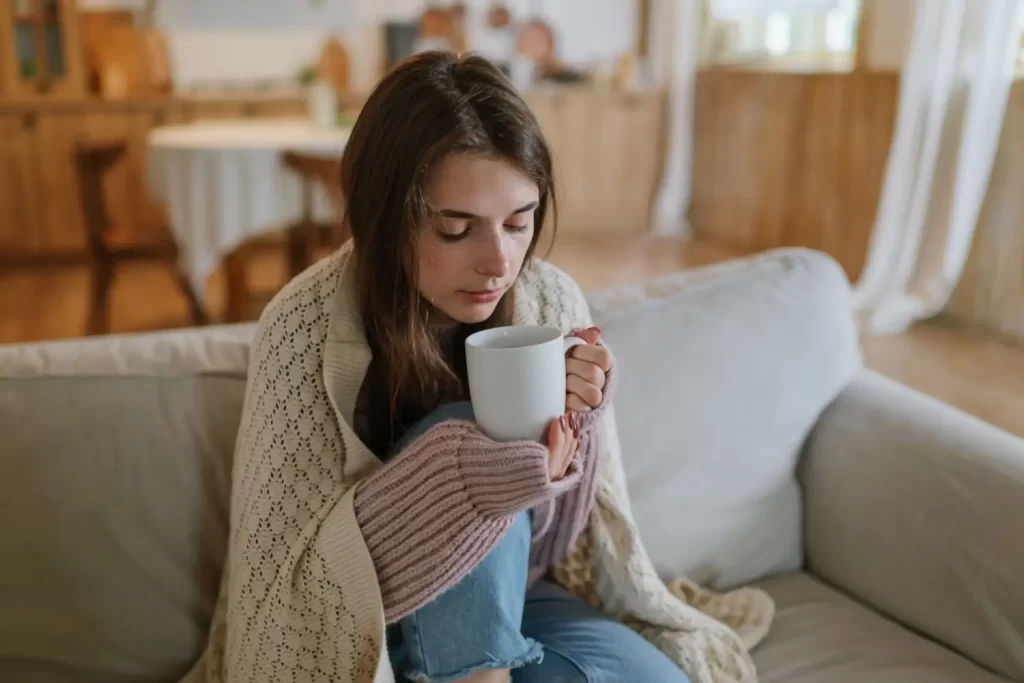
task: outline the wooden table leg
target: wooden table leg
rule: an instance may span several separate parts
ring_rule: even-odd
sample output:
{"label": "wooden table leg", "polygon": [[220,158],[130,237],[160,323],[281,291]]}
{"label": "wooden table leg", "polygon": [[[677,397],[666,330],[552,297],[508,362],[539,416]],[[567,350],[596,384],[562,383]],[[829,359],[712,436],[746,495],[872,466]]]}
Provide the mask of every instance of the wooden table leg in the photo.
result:
{"label": "wooden table leg", "polygon": [[248,249],[244,246],[240,246],[228,255],[225,260],[226,280],[226,306],[225,315],[227,322],[241,322],[247,320],[248,280]]}

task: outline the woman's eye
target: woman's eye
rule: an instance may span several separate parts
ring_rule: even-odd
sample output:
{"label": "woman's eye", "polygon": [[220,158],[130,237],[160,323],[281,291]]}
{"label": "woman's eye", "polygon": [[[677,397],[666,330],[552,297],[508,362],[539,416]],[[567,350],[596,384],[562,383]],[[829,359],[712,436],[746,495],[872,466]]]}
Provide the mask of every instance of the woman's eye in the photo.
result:
{"label": "woman's eye", "polygon": [[443,221],[436,231],[443,240],[453,242],[458,241],[468,236],[469,230],[469,226],[465,222]]}
{"label": "woman's eye", "polygon": [[524,224],[505,224],[505,227],[512,232],[520,233],[525,231],[529,228],[529,224],[528,223]]}

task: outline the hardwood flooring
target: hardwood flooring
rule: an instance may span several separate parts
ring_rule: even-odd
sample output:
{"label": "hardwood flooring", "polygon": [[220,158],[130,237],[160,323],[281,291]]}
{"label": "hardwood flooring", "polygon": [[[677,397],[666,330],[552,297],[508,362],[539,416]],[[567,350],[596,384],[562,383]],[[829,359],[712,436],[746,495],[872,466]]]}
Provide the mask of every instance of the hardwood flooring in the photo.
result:
{"label": "hardwood flooring", "polygon": [[[904,383],[950,403],[1015,434],[1024,436],[1024,345],[998,338],[932,323],[919,325],[907,334],[863,339],[867,365]],[[586,290],[637,281],[659,274],[696,267],[739,256],[737,252],[705,242],[651,236],[646,238],[580,237],[565,234],[546,256],[574,276]],[[86,266],[70,266],[0,273],[0,344],[81,336],[84,330],[90,274]],[[131,332],[179,327],[188,324],[187,304],[179,294],[172,274],[160,266],[141,265],[126,267],[115,283],[112,304],[112,332]],[[249,317],[256,317],[260,307],[285,280],[284,253],[268,249],[255,254],[249,268],[254,295]],[[224,276],[218,272],[211,280],[207,298],[213,319],[218,319],[224,308]]]}

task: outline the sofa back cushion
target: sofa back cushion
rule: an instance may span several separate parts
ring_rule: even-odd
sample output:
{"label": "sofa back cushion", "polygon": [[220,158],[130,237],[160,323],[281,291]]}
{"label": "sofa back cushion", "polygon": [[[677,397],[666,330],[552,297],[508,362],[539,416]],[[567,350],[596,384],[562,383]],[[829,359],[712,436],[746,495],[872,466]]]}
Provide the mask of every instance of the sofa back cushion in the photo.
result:
{"label": "sofa back cushion", "polygon": [[592,315],[617,359],[618,379],[615,412],[634,515],[654,564],[666,578],[682,575],[722,588],[799,567],[802,563],[801,496],[794,470],[803,442],[820,414],[862,366],[846,276],[833,259],[815,251],[786,249],[695,271],[662,277],[639,285],[590,294]]}
{"label": "sofa back cushion", "polygon": [[0,520],[0,555],[3,559],[0,604],[0,680],[37,681],[173,681],[182,675],[204,645],[226,546],[231,457],[243,400],[250,328],[241,326],[203,331],[0,347]]}
{"label": "sofa back cushion", "polygon": [[[226,551],[232,455],[243,400],[251,325],[0,348],[0,556],[4,562],[0,598],[0,680],[60,682],[176,681],[203,649]],[[617,420],[634,511],[654,562],[666,576],[685,574],[723,586],[796,567],[800,562],[800,498],[793,472],[799,446],[820,412],[860,365],[844,276],[832,259],[814,253],[786,250],[730,264],[591,295],[593,312],[619,362]]]}

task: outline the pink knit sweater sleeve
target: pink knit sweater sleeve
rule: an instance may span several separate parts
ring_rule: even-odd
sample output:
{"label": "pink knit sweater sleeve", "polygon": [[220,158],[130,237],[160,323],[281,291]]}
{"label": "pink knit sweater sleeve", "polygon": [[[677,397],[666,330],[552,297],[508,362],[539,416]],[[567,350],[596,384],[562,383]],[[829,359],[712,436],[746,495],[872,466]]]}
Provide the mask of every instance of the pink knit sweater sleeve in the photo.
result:
{"label": "pink knit sweater sleeve", "polygon": [[[580,415],[582,421],[579,451],[576,460],[582,471],[579,484],[552,501],[542,503],[535,511],[534,535],[530,555],[530,584],[544,574],[549,567],[571,553],[580,534],[585,530],[593,504],[599,478],[598,474],[603,445],[604,434],[601,422],[608,407],[611,403],[615,382],[614,365],[607,375],[601,404],[594,410]],[[548,520],[538,522],[538,513],[551,516]]]}
{"label": "pink knit sweater sleeve", "polygon": [[356,516],[376,570],[382,594],[386,622],[393,623],[422,606],[463,577],[481,561],[511,525],[516,514],[575,487],[583,476],[580,466],[573,467],[567,475],[556,482],[549,481],[547,448],[534,441],[498,443],[487,438],[470,422],[451,420],[435,425],[357,486],[354,503]]}

